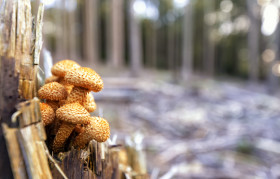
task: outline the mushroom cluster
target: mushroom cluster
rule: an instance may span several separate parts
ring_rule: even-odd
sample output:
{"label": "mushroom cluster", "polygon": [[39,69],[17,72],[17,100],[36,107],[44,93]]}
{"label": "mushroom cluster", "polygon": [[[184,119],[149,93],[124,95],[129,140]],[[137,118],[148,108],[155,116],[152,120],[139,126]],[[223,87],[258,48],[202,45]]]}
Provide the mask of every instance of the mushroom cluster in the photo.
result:
{"label": "mushroom cluster", "polygon": [[51,70],[53,76],[47,78],[45,82],[46,84],[38,90],[38,97],[46,102],[40,103],[43,124],[51,129],[51,134],[55,136],[52,145],[52,149],[55,154],[64,150],[66,142],[74,131],[76,135],[71,143],[76,148],[80,149],[86,147],[90,140],[95,140],[98,142],[104,142],[110,137],[110,130],[108,122],[104,119],[100,117],[93,117],[89,114],[97,108],[91,91],[98,92],[103,89],[103,82],[100,76],[93,70],[87,67],[83,67],[71,60],[63,60],[56,63]]}

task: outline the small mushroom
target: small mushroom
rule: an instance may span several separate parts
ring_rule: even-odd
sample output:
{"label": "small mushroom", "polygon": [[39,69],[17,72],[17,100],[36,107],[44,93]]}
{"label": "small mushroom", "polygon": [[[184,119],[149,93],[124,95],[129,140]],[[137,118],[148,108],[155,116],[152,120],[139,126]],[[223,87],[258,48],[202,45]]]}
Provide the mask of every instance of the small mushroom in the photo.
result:
{"label": "small mushroom", "polygon": [[98,142],[105,142],[110,136],[110,129],[109,124],[104,118],[98,117],[91,117],[91,120],[89,124],[88,124],[84,127],[84,131],[77,136],[74,142],[74,147],[79,148],[84,148],[90,141],[94,139],[95,140]]}
{"label": "small mushroom", "polygon": [[66,90],[65,87],[57,82],[53,82],[46,84],[43,86],[38,90],[38,94],[39,98],[44,99],[55,101],[57,101],[62,100],[67,98],[67,94],[68,95]]}
{"label": "small mushroom", "polygon": [[62,123],[55,137],[53,145],[53,151],[56,153],[62,151],[64,147],[64,145],[67,139],[75,128],[76,124],[86,124],[90,122],[90,115],[88,111],[81,105],[78,103],[73,103],[69,104],[66,104],[60,108],[56,111],[56,116]]}
{"label": "small mushroom", "polygon": [[63,151],[65,143],[69,136],[70,136],[76,125],[77,124],[66,123],[68,122],[63,122],[60,127],[57,133],[53,143],[53,152],[56,153]]}
{"label": "small mushroom", "polygon": [[86,96],[85,101],[84,99],[83,105],[88,112],[92,112],[96,110],[97,105],[96,104],[93,96],[92,93],[88,93]]}
{"label": "small mushroom", "polygon": [[70,71],[76,68],[80,68],[80,65],[75,62],[71,60],[64,60],[60,61],[55,64],[54,65],[51,70],[52,74],[56,76],[63,77],[65,76],[66,72]]}
{"label": "small mushroom", "polygon": [[59,108],[56,112],[56,117],[60,120],[64,122],[66,122],[74,124],[86,124],[90,122],[90,115],[88,111],[81,105],[78,103],[69,103],[71,104],[66,104]]}
{"label": "small mushroom", "polygon": [[93,70],[89,68],[85,67],[81,67],[81,68],[74,69],[72,70],[67,72],[64,78],[65,78],[66,82],[75,86],[82,87],[88,89],[92,91],[97,92],[101,91],[103,88],[103,82],[100,76]]}
{"label": "small mushroom", "polygon": [[44,103],[40,103],[40,108],[42,121],[44,126],[46,126],[50,124],[54,121],[55,117],[55,113],[51,106],[47,105],[49,104]]}

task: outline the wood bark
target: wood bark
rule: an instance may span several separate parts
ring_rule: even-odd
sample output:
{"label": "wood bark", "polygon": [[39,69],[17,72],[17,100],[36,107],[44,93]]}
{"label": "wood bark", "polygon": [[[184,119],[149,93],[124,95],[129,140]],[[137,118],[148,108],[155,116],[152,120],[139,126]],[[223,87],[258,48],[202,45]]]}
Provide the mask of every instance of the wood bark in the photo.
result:
{"label": "wood bark", "polygon": [[[108,148],[108,145],[95,142],[96,141],[91,141],[87,149],[83,150],[78,150],[72,149],[70,152],[64,153],[59,164],[61,168],[64,172],[67,177],[70,178],[96,179],[105,179],[110,178],[114,179],[119,178],[120,173],[119,172],[118,153],[118,149],[112,148]],[[52,171],[53,177],[58,179],[63,177],[53,166]]]}
{"label": "wood bark", "polygon": [[[4,123],[10,126],[16,127],[15,126],[15,124],[12,124],[11,119],[12,114],[16,111],[15,105],[19,103],[18,83],[19,81],[19,75],[13,75],[16,73],[14,72],[15,66],[15,59],[13,58],[9,58],[1,56],[0,59],[1,66],[0,70],[0,116],[1,120],[0,123],[2,124]],[[3,131],[1,126],[0,129],[0,159],[1,157],[0,164],[0,169],[1,177],[6,178],[11,178],[13,177],[12,172],[10,165],[10,161],[8,155],[7,147],[5,141]]]}

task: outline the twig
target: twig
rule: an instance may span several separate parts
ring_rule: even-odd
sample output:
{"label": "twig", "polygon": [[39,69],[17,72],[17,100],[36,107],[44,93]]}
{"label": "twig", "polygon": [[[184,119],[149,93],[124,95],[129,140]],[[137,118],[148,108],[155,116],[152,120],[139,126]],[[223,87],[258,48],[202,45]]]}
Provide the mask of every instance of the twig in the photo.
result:
{"label": "twig", "polygon": [[44,142],[41,142],[45,150],[46,154],[50,160],[55,166],[64,179],[68,179],[68,178],[62,170],[54,159],[50,154],[46,145]]}

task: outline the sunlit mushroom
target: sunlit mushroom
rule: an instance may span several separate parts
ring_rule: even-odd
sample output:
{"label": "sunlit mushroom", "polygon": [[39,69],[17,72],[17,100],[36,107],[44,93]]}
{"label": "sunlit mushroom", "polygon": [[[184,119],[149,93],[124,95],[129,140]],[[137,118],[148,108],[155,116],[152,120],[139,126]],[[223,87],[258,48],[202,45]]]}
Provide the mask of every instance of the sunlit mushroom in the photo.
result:
{"label": "sunlit mushroom", "polygon": [[88,124],[84,127],[84,131],[77,136],[74,142],[74,146],[78,148],[84,148],[90,141],[94,139],[95,140],[98,142],[105,142],[110,136],[110,129],[109,124],[104,118],[98,117],[91,117],[91,120],[89,124]]}

